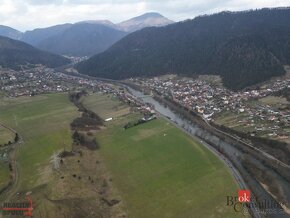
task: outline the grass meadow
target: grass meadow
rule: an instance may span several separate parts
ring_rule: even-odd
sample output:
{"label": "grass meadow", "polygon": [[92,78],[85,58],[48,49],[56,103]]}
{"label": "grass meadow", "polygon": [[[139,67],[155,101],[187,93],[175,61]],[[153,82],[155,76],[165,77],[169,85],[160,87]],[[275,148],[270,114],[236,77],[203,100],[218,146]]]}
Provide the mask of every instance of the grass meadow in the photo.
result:
{"label": "grass meadow", "polygon": [[19,189],[29,190],[43,182],[39,180],[43,172],[43,168],[49,164],[49,160],[53,153],[63,149],[66,146],[68,150],[71,145],[71,140],[70,123],[78,114],[76,107],[69,101],[67,93],[62,93],[58,94],[52,94],[30,97],[23,97],[12,99],[5,99],[0,101],[0,121],[17,130],[22,137],[24,142],[19,149],[17,153],[17,163],[19,167],[19,185]]}
{"label": "grass meadow", "polygon": [[[103,118],[113,117],[112,122],[107,122],[105,127],[95,133],[101,150],[91,152],[85,157],[92,161],[91,165],[83,160],[80,165],[76,161],[79,157],[64,160],[67,165],[71,159],[75,167],[68,165],[65,170],[65,184],[59,177],[63,172],[51,174],[46,172],[48,168],[50,158],[54,152],[64,149],[64,143],[68,150],[71,144],[71,134],[69,124],[79,113],[74,105],[69,102],[67,94],[63,93],[13,99],[6,99],[0,102],[0,120],[18,131],[23,138],[24,142],[17,153],[17,161],[19,168],[19,190],[33,190],[34,196],[38,203],[34,214],[45,214],[49,217],[56,217],[48,214],[58,214],[62,211],[62,207],[55,203],[44,199],[44,193],[57,199],[62,199],[63,205],[71,216],[74,212],[69,206],[65,206],[65,202],[70,202],[80,198],[84,204],[93,205],[97,196],[91,196],[88,191],[93,188],[92,183],[90,187],[85,180],[70,182],[72,173],[89,173],[98,172],[94,167],[96,155],[100,155],[114,187],[120,195],[128,217],[148,218],[161,217],[238,217],[242,215],[234,213],[232,208],[226,206],[226,195],[236,195],[238,187],[224,164],[207,149],[164,119],[160,118],[141,125],[124,130],[123,125],[130,121],[141,118],[141,114],[135,112],[131,114],[128,106],[120,102],[112,96],[95,94],[85,97],[84,104]],[[68,192],[66,198],[65,192],[77,186],[76,192]],[[6,173],[0,167],[0,177]],[[45,183],[49,183],[47,188],[41,188]],[[50,189],[53,193],[45,193]],[[80,171],[75,172],[78,166]],[[83,202],[86,198],[88,202]],[[87,158],[91,155],[91,159]]]}
{"label": "grass meadow", "polygon": [[83,99],[83,103],[86,107],[91,108],[91,110],[98,114],[98,115],[104,119],[110,118],[119,117],[130,113],[130,109],[129,106],[122,102],[121,102],[115,97],[111,95],[94,94],[90,94],[92,95],[87,96]]}
{"label": "grass meadow", "polygon": [[14,141],[15,135],[12,131],[8,130],[5,128],[1,126],[0,127],[0,145],[3,145],[9,142],[9,141],[12,142]]}
{"label": "grass meadow", "polygon": [[8,184],[9,180],[9,176],[10,174],[8,164],[5,160],[5,162],[1,161],[0,162],[0,190],[6,186]]}
{"label": "grass meadow", "polygon": [[[139,114],[123,115],[117,119],[107,123],[107,128],[97,133],[97,139],[101,147],[100,151],[109,170],[112,175],[113,181],[122,196],[128,211],[129,217],[223,217],[238,217],[239,215],[234,212],[232,208],[226,206],[226,195],[236,195],[238,187],[234,180],[223,163],[208,150],[171,124],[162,118],[125,130],[121,127],[129,121],[138,118]],[[97,103],[103,96],[95,96],[95,108],[90,104],[91,108],[98,112],[102,106]],[[108,107],[105,112],[110,114]],[[89,100],[93,103],[93,97]]]}

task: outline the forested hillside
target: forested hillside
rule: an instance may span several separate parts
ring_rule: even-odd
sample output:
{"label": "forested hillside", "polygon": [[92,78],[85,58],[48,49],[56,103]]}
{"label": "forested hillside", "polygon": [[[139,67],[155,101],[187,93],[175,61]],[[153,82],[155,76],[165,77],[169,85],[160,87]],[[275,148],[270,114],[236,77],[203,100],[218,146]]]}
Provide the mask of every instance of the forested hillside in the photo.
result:
{"label": "forested hillside", "polygon": [[99,77],[103,77],[117,79],[122,79],[137,76],[149,76],[162,74],[173,73],[188,75],[199,74],[216,74],[222,76],[224,84],[228,87],[235,90],[263,81],[273,76],[283,75],[285,73],[283,65],[290,64],[290,8],[280,8],[278,9],[266,9],[242,12],[224,12],[212,15],[198,17],[192,20],[177,23],[163,27],[154,27],[142,29],[127,36],[116,43],[106,51],[78,65],[77,69],[82,73]]}
{"label": "forested hillside", "polygon": [[7,68],[17,69],[20,65],[33,64],[41,64],[45,65],[49,67],[55,67],[67,64],[71,61],[61,56],[48,53],[35,48],[23,42],[4,37],[0,36],[0,66]]}

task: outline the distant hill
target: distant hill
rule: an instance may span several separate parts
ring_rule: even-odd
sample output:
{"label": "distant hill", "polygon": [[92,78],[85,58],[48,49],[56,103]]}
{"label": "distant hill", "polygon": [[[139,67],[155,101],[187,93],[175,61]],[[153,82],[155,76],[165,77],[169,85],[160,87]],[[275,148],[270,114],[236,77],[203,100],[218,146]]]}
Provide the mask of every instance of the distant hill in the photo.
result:
{"label": "distant hill", "polygon": [[108,20],[85,20],[87,21],[82,21],[77,23],[77,24],[82,23],[97,24],[99,24],[109,27],[116,29],[118,29],[118,26],[110,21]]}
{"label": "distant hill", "polygon": [[6,26],[0,25],[0,36],[2,36],[18,40],[21,39],[22,35],[23,34],[19,31],[10,27]]}
{"label": "distant hill", "polygon": [[148,13],[137,17],[136,17],[118,24],[115,24],[108,20],[91,20],[83,21],[73,24],[67,23],[44,28],[40,28],[22,33],[9,27],[4,26],[0,26],[0,35],[19,40],[32,45],[37,48],[61,55],[80,56],[91,56],[102,52],[108,48],[117,41],[126,35],[130,32],[149,26],[162,26],[173,22],[157,13]]}
{"label": "distant hill", "polygon": [[28,63],[33,64],[41,64],[45,65],[49,67],[55,67],[67,64],[71,61],[61,56],[48,53],[37,49],[23,42],[0,36],[0,66],[7,68],[17,69],[20,65],[24,65]]}
{"label": "distant hill", "polygon": [[45,28],[41,28],[35,29],[31,31],[26,31],[23,35],[21,39],[23,41],[34,46],[36,46],[42,41],[61,33],[73,25],[71,24],[61,24],[59,25],[53,26]]}
{"label": "distant hill", "polygon": [[266,80],[273,76],[283,75],[285,73],[283,65],[290,64],[290,8],[280,8],[278,9],[265,9],[252,11],[238,12],[224,12],[208,16],[201,16],[194,19],[169,25],[164,27],[155,27],[147,28],[134,32],[120,40],[106,51],[89,59],[76,66],[80,73],[101,77],[116,79],[122,79],[137,76],[150,76],[170,73],[174,73],[186,75],[201,74],[214,74],[222,76],[224,85],[235,90]]}
{"label": "distant hill", "polygon": [[150,13],[146,13],[142,15],[117,24],[117,27],[121,30],[128,32],[133,32],[137,30],[139,30],[146,27],[163,26],[174,23],[174,22],[170,20],[158,13],[152,12]]}
{"label": "distant hill", "polygon": [[65,30],[55,35],[41,41],[35,45],[39,48],[53,53],[64,55],[79,56],[91,56],[99,53],[105,50],[117,41],[126,35],[126,33],[107,26],[102,24],[89,22],[83,22],[81,23],[74,24]]}

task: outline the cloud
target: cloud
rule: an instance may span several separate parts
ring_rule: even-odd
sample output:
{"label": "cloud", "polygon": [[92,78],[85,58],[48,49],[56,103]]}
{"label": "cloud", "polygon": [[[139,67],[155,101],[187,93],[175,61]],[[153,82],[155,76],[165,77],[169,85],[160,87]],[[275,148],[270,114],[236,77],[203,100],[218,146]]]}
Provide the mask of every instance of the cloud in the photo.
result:
{"label": "cloud", "polygon": [[193,1],[183,0],[171,0],[166,2],[160,1],[153,1],[149,3],[148,8],[157,8],[160,12],[166,16],[170,16],[173,20],[181,20],[195,17],[199,15],[216,13],[217,12],[228,10],[231,11],[236,11],[252,9],[268,7],[290,6],[290,0],[197,0]]}
{"label": "cloud", "polygon": [[32,5],[60,5],[65,3],[65,1],[63,0],[26,0],[27,4]]}
{"label": "cloud", "polygon": [[178,21],[194,17],[203,14],[213,13],[225,10],[231,10],[233,11],[269,7],[290,6],[290,0],[193,0],[144,0],[140,1],[136,0],[0,0],[1,9],[0,16],[1,24],[11,26],[18,29],[23,30],[31,29],[39,27],[45,27],[61,23],[73,23],[83,20],[106,19],[116,22],[122,21],[149,11],[154,11],[159,12],[170,19]]}

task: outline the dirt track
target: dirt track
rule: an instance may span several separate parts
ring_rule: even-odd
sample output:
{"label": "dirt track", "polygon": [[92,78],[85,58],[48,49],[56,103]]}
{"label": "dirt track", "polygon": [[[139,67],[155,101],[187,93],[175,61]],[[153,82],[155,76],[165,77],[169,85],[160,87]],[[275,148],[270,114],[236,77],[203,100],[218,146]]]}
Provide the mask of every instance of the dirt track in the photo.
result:
{"label": "dirt track", "polygon": [[[9,156],[10,161],[12,168],[12,182],[9,186],[0,196],[0,204],[1,206],[4,201],[9,201],[14,194],[16,194],[17,190],[18,190],[19,178],[18,166],[16,159],[16,155],[20,145],[24,143],[22,137],[21,137],[18,132],[19,139],[18,142],[17,142],[10,146],[13,146],[13,149]],[[0,125],[5,128],[14,133],[17,133],[17,131],[8,126],[1,122],[0,121]]]}

